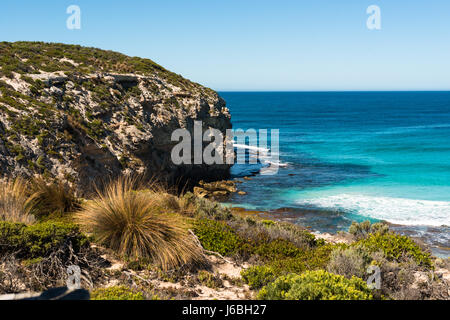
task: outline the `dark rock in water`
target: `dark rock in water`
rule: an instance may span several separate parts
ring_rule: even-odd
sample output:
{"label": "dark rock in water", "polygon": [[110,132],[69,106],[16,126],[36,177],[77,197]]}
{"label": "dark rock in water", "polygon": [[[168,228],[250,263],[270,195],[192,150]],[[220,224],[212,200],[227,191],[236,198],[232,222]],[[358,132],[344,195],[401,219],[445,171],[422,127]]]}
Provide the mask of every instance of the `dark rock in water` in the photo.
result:
{"label": "dark rock in water", "polygon": [[232,181],[221,181],[206,183],[200,180],[199,185],[201,186],[205,189],[211,192],[218,191],[225,191],[229,193],[233,193],[237,191],[236,188],[235,183]]}
{"label": "dark rock in water", "polygon": [[236,185],[234,181],[226,181],[228,180],[211,182],[208,183],[203,181],[199,181],[199,186],[194,187],[194,194],[202,198],[208,198],[213,200],[220,201],[224,200],[232,194],[237,192]]}
{"label": "dark rock in water", "polygon": [[57,288],[53,288],[48,290],[41,293],[31,293],[13,294],[0,296],[0,300],[90,300],[90,294],[88,290],[82,289],[70,290],[66,287],[61,287]]}

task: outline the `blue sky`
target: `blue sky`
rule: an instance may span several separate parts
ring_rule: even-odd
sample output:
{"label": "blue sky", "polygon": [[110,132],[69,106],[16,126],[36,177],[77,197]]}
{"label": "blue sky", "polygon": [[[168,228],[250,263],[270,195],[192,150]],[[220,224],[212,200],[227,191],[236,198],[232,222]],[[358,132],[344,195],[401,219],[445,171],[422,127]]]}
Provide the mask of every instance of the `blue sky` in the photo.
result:
{"label": "blue sky", "polygon": [[[193,0],[189,1],[163,0],[129,0],[125,1],[105,0],[2,0],[0,7],[0,41],[27,40],[72,43],[119,51],[129,55],[146,57],[183,76],[217,90],[297,90],[301,91],[322,90],[450,90],[450,0],[310,0],[306,1],[298,0]],[[71,4],[79,5],[82,13],[82,30],[68,30],[66,8]],[[368,30],[366,26],[368,5],[377,5],[381,8],[382,30]]]}

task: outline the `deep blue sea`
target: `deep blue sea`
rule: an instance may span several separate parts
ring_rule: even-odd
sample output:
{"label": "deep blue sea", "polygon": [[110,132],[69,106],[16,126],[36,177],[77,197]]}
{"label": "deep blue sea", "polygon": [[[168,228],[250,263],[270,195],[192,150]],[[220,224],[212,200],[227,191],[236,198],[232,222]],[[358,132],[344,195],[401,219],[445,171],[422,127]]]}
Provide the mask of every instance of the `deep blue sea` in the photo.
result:
{"label": "deep blue sea", "polygon": [[[297,222],[320,231],[332,232],[347,229],[352,220],[383,220],[399,225],[397,229],[421,237],[429,243],[437,247],[450,247],[450,92],[235,92],[220,92],[231,112],[233,129],[280,129],[280,161],[288,166],[279,169],[278,174],[271,176],[257,175],[242,184],[241,189],[247,192],[246,196],[233,196],[233,204],[261,210],[277,210],[281,216],[287,214]],[[238,165],[233,168],[233,173],[237,176],[248,174],[255,167]],[[448,256],[445,249],[440,249],[439,254]]]}

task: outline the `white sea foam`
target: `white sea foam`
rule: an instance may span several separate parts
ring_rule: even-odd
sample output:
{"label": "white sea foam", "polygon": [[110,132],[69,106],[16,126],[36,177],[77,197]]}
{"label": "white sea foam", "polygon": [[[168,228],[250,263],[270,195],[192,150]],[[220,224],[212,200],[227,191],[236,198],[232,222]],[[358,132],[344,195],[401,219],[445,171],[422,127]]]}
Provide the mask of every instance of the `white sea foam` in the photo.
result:
{"label": "white sea foam", "polygon": [[271,166],[280,167],[288,167],[289,165],[289,163],[285,163],[278,161],[271,161],[267,160],[266,162],[265,160],[265,164],[267,164]]}
{"label": "white sea foam", "polygon": [[387,221],[396,224],[407,225],[450,226],[450,202],[438,201],[418,200],[398,198],[368,196],[353,194],[341,194],[339,195],[307,199],[298,201],[299,204],[316,206],[321,208],[328,209],[349,211],[364,216]]}
{"label": "white sea foam", "polygon": [[[250,145],[240,144],[233,144],[233,148],[244,149],[249,150],[249,158],[254,161],[259,160],[264,166],[279,167],[285,167],[289,166],[289,163],[284,163],[278,160],[279,154],[274,152],[269,149]],[[271,152],[270,154],[269,156],[269,152]]]}
{"label": "white sea foam", "polygon": [[248,145],[242,144],[233,144],[233,147],[240,149],[246,149],[250,150],[257,151],[264,153],[268,153],[269,151],[269,149],[255,146]]}

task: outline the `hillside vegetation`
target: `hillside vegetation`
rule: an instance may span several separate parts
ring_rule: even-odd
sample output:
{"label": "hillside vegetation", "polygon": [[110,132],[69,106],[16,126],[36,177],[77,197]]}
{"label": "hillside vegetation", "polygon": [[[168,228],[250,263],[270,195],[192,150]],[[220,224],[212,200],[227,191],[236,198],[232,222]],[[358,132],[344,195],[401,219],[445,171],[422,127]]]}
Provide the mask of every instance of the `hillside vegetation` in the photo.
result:
{"label": "hillside vegetation", "polygon": [[231,127],[230,116],[224,102],[214,91],[192,82],[159,66],[151,60],[128,56],[115,52],[72,45],[26,42],[7,43],[3,41],[0,45],[0,159],[1,175],[30,176],[35,174],[69,180],[83,192],[99,177],[120,175],[125,172],[146,172],[152,175],[156,174],[172,183],[182,178],[195,179],[201,174],[203,179],[227,177],[229,166],[221,165],[175,166],[170,159],[170,152],[175,143],[170,139],[174,129],[185,128],[192,132],[194,119],[203,121],[205,128],[212,127],[224,132]]}

